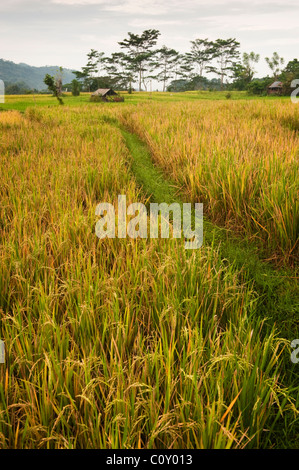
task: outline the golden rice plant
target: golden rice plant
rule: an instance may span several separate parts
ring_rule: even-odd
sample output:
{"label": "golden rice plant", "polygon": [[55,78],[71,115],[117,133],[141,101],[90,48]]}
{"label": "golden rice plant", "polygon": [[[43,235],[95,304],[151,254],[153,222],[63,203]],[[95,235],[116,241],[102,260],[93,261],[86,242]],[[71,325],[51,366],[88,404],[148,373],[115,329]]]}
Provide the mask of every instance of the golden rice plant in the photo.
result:
{"label": "golden rice plant", "polygon": [[[185,250],[182,240],[164,240],[98,239],[95,235],[95,206],[102,201],[116,204],[118,194],[126,194],[128,202],[146,202],[130,171],[130,156],[118,128],[112,125],[111,118],[119,116],[119,110],[83,107],[30,110],[23,115],[1,113],[0,168],[1,181],[0,232],[0,338],[5,341],[6,363],[0,365],[0,448],[223,448],[266,447],[273,444],[276,419],[288,408],[295,410],[287,389],[282,386],[286,342],[278,337],[274,329],[268,330],[255,312],[256,296],[249,281],[233,266],[223,262],[216,246],[191,252]],[[172,176],[179,174],[174,151],[170,145],[168,155]],[[194,126],[190,124],[191,142],[195,143]],[[179,139],[170,130],[169,139]],[[219,150],[224,136],[219,133]]]}
{"label": "golden rice plant", "polygon": [[171,103],[167,105],[159,103],[145,103],[127,111],[122,119],[124,123],[146,141],[153,155],[154,160],[184,193],[186,200],[204,202],[204,213],[214,221],[257,241],[261,241],[267,255],[280,260],[293,261],[298,255],[299,211],[299,181],[298,177],[299,159],[299,137],[298,133],[299,111],[295,104],[285,101],[240,101],[227,102],[219,101],[206,101]]}

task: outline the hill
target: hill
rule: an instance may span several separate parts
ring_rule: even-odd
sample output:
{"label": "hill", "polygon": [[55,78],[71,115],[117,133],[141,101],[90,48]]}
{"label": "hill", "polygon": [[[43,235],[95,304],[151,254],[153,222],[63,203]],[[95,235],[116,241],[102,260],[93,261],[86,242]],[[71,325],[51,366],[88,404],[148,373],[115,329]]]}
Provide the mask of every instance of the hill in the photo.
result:
{"label": "hill", "polygon": [[[11,84],[21,83],[26,85],[29,89],[33,89],[42,90],[46,88],[43,80],[46,74],[55,75],[60,66],[47,66],[37,67],[22,63],[17,64],[11,61],[0,59],[0,79],[4,81],[6,85]],[[71,69],[63,69],[63,83],[68,83],[72,81],[75,77]]]}

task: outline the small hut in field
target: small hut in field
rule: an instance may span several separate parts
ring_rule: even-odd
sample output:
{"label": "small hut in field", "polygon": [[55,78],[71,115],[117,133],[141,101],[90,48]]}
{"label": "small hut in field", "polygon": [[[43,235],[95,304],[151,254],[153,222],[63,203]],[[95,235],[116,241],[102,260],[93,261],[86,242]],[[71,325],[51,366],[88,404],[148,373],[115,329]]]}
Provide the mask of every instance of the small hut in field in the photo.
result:
{"label": "small hut in field", "polygon": [[91,96],[91,101],[112,101],[116,102],[120,101],[124,101],[123,97],[122,97],[112,89],[97,89]]}
{"label": "small hut in field", "polygon": [[268,94],[271,95],[282,95],[283,83],[279,81],[276,81],[269,86],[268,87]]}

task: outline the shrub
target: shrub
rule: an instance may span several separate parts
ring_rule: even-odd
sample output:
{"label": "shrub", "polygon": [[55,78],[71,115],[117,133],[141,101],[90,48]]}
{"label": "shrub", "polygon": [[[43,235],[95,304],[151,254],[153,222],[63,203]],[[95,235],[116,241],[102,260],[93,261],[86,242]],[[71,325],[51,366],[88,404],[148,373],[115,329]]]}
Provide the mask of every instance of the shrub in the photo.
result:
{"label": "shrub", "polygon": [[72,89],[72,95],[75,96],[79,96],[80,94],[80,83],[75,79],[71,81]]}

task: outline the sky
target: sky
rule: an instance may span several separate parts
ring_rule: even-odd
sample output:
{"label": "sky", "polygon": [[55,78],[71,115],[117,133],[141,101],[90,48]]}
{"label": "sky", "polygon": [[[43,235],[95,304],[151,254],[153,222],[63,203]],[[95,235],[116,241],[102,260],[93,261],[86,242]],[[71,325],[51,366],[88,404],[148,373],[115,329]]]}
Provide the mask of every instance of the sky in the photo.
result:
{"label": "sky", "polygon": [[107,54],[120,50],[118,43],[126,37],[128,32],[139,34],[146,29],[158,29],[161,33],[158,45],[165,45],[176,49],[182,53],[190,50],[190,41],[199,38],[206,38],[210,40],[235,37],[241,44],[240,52],[254,51],[262,56],[256,67],[256,76],[266,76],[269,70],[264,58],[276,51],[284,58],[286,63],[294,58],[299,57],[299,4],[298,0],[265,0],[261,1],[251,0],[228,1],[222,0],[45,0],[0,0],[0,58],[37,66],[56,65],[78,70],[86,64],[86,55],[92,48]]}

